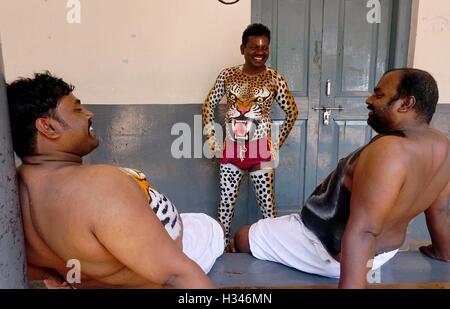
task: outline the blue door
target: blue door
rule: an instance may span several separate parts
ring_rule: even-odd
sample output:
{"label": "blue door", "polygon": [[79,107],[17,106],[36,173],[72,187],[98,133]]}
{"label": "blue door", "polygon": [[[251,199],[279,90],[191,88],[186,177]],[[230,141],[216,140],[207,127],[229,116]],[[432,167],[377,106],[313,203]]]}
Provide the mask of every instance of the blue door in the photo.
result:
{"label": "blue door", "polygon": [[[271,54],[270,65],[278,70],[286,79],[299,107],[300,113],[295,126],[280,154],[280,164],[276,171],[275,188],[277,205],[280,215],[298,211],[317,184],[321,182],[337,164],[338,159],[369,141],[375,133],[367,125],[367,111],[365,101],[384,72],[390,68],[406,66],[411,6],[411,1],[397,0],[383,0],[377,1],[355,0],[252,0],[252,22],[261,22],[269,26],[272,31]],[[250,185],[248,221],[253,222],[260,217],[251,187]],[[274,106],[273,114],[274,124],[280,123],[284,115],[278,108]]]}

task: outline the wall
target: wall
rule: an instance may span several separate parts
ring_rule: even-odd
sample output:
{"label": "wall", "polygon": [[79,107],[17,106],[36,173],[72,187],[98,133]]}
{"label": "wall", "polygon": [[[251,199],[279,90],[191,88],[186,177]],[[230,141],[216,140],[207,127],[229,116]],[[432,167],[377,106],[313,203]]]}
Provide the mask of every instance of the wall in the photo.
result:
{"label": "wall", "polygon": [[76,93],[84,103],[135,104],[173,104],[202,102],[220,69],[243,61],[239,49],[242,31],[250,22],[250,0],[244,0],[232,5],[225,5],[213,0],[134,0],[127,2],[120,0],[81,0],[81,23],[68,23],[66,17],[73,9],[66,7],[68,0],[0,0],[0,32],[4,48],[5,72],[7,80],[12,80],[20,76],[29,76],[32,72],[48,69],[77,86]]}
{"label": "wall", "polygon": [[[154,186],[169,196],[181,211],[202,211],[214,216],[219,199],[218,164],[205,159],[175,159],[168,153],[175,137],[171,134],[172,124],[183,122],[195,129],[194,115],[200,115],[200,105],[219,70],[224,67],[243,62],[239,49],[241,31],[250,21],[250,0],[241,0],[238,4],[227,6],[213,0],[133,0],[130,6],[119,0],[81,0],[81,24],[66,23],[66,0],[0,0],[0,32],[2,36],[7,81],[20,76],[29,76],[31,72],[49,69],[77,86],[76,94],[95,112],[94,126],[102,142],[101,147],[86,159],[87,163],[108,163],[139,168],[146,172]],[[450,79],[446,71],[449,62],[444,55],[449,48],[448,31],[443,31],[430,20],[441,14],[450,14],[448,0],[421,0],[417,5],[417,18],[414,26],[411,63],[428,70],[436,76],[441,88],[441,101],[450,103],[450,93],[445,86]],[[238,203],[234,228],[255,220],[251,217],[260,212],[256,209],[245,208],[251,190],[245,177]],[[441,105],[432,124],[450,136],[450,105]],[[411,232],[413,240],[425,237],[423,218]],[[282,177],[277,177],[275,186],[280,187]],[[440,7],[437,13],[431,3],[438,3]],[[291,164],[286,161],[281,167]]]}
{"label": "wall", "polygon": [[413,66],[419,68],[427,70],[435,76],[440,90],[440,103],[445,103],[450,104],[450,69],[450,60],[448,56],[450,49],[450,1],[446,0],[415,0],[414,6],[416,10],[416,20],[413,19],[412,28],[412,40],[410,56]]}
{"label": "wall", "polygon": [[[34,71],[50,70],[77,85],[77,93],[85,103],[134,104],[169,104],[198,103],[202,101],[218,71],[223,67],[243,62],[239,52],[240,36],[243,29],[250,21],[250,0],[242,0],[236,4],[227,6],[212,0],[133,0],[130,6],[119,0],[81,0],[81,24],[69,24],[66,18],[71,8],[66,7],[69,0],[1,0],[0,5],[0,32],[4,48],[5,72],[7,80],[29,75]],[[450,103],[450,72],[448,68],[450,61],[446,55],[450,49],[450,0],[414,0],[415,14],[412,23],[410,65],[430,71],[437,78],[441,92],[440,103]]]}

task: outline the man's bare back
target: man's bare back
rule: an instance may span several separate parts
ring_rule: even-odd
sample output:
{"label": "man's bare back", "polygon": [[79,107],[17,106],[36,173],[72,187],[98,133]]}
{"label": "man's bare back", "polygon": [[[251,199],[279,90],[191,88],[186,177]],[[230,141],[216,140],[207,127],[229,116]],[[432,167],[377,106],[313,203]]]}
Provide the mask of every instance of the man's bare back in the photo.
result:
{"label": "man's bare back", "polygon": [[[70,166],[49,168],[37,165],[22,165],[19,171],[21,187],[21,198],[22,210],[27,242],[27,253],[30,263],[40,267],[51,268],[58,264],[58,271],[64,278],[70,269],[66,267],[66,261],[73,259],[79,260],[82,266],[82,275],[80,287],[106,286],[105,284],[119,287],[156,287],[160,285],[149,282],[125,266],[113,256],[99,241],[94,233],[95,223],[103,213],[108,211],[104,196],[96,194],[97,189],[112,192],[118,188],[108,187],[108,180],[104,178],[105,172],[112,173],[117,177],[121,177],[123,182],[130,182],[130,186],[138,187],[124,173],[107,170],[116,168],[105,166]],[[181,249],[181,236],[176,241],[177,246]],[[121,238],[120,230],[115,237]],[[141,194],[144,199],[143,193],[139,190],[136,194]]]}
{"label": "man's bare back", "polygon": [[[389,215],[384,222],[383,228],[377,237],[375,250],[377,254],[397,249],[402,245],[405,239],[408,225],[416,216],[425,211],[432,205],[434,201],[450,182],[450,143],[447,137],[437,130],[427,129],[420,132],[404,131],[406,137],[388,136],[380,138],[363,150],[360,157],[347,168],[345,182],[346,187],[353,191],[352,185],[361,186],[360,182],[353,182],[353,173],[358,164],[365,167],[369,164],[368,160],[374,160],[382,150],[391,149],[390,158],[393,164],[388,167],[382,167],[390,170],[392,174],[392,165],[397,165],[394,169],[403,174],[395,175],[397,179],[385,178],[385,182],[393,185],[402,179],[402,184]],[[365,168],[365,175],[367,179],[369,190],[376,190],[379,186],[375,179],[370,180],[370,176],[366,174],[367,168]],[[336,258],[340,261],[340,254]],[[379,168],[381,164],[374,167]]]}

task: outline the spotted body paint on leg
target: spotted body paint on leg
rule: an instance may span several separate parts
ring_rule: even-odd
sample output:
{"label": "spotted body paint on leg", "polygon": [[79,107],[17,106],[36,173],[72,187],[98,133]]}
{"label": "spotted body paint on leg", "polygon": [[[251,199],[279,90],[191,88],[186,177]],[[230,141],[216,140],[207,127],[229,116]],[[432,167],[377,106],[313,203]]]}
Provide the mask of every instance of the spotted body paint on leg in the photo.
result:
{"label": "spotted body paint on leg", "polygon": [[274,186],[274,169],[265,169],[261,170],[250,172],[250,177],[255,189],[258,204],[264,218],[272,218],[277,216],[277,213],[275,205]]}
{"label": "spotted body paint on leg", "polygon": [[220,169],[220,179],[221,195],[220,204],[218,210],[218,218],[224,227],[225,231],[225,251],[228,252],[231,250],[230,239],[230,232],[232,220],[233,220],[235,207],[238,196],[239,190],[243,175],[243,171],[237,167],[232,164],[221,164]]}

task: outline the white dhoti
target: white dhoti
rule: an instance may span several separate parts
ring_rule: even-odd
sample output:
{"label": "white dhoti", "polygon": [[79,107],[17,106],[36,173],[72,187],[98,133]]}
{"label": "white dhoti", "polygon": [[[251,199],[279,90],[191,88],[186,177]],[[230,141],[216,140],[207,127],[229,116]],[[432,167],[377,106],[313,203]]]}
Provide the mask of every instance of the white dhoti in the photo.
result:
{"label": "white dhoti", "polygon": [[[304,272],[335,278],[340,278],[340,263],[331,256],[316,235],[307,228],[303,223],[299,214],[292,214],[276,218],[263,219],[252,225],[249,231],[249,242],[252,255],[258,259],[276,262],[292,267]],[[375,256],[372,266],[372,270],[376,270],[393,257],[399,250],[398,249]]]}
{"label": "white dhoti", "polygon": [[217,258],[223,254],[224,250],[224,233],[222,228],[216,220],[205,214],[201,213],[185,213],[180,214],[183,224],[183,237],[182,239],[183,251],[188,257],[199,265],[203,269],[205,273],[209,273]]}

